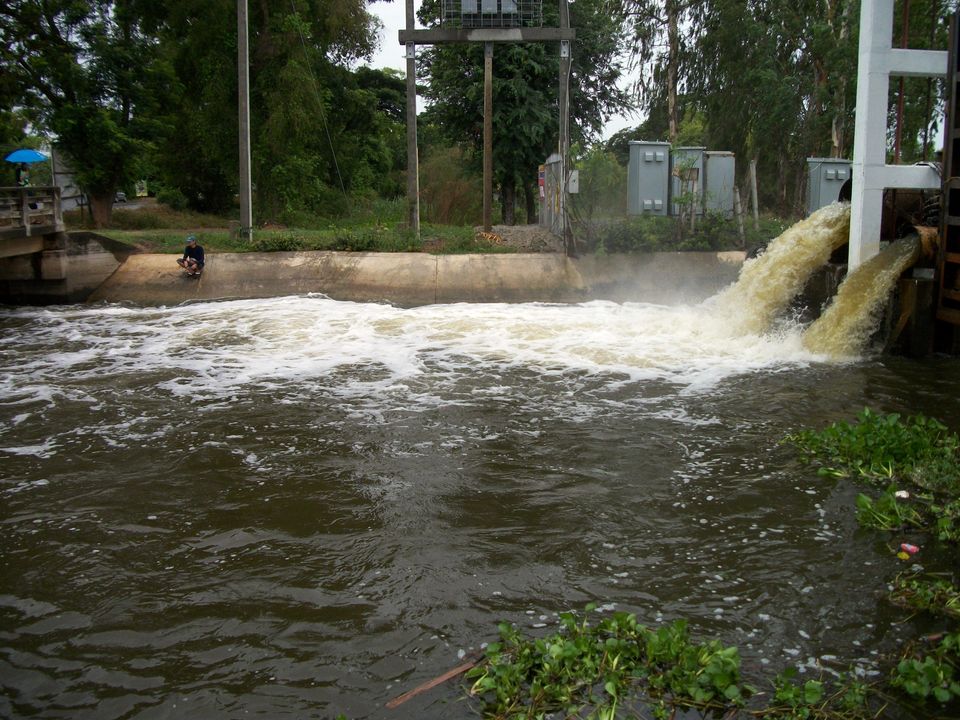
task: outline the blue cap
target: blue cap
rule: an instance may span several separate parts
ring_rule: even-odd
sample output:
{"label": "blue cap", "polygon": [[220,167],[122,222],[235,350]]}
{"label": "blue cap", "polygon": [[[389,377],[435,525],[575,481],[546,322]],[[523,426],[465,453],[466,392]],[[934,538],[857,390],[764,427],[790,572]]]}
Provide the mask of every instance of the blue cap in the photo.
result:
{"label": "blue cap", "polygon": [[196,242],[197,240],[196,236],[191,234],[187,236],[186,241],[187,243]]}

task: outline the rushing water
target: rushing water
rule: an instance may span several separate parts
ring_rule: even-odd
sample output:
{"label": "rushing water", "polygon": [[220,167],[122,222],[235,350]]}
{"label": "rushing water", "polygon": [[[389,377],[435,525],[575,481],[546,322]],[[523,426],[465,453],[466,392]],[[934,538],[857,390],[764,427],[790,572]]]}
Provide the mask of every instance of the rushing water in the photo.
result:
{"label": "rushing water", "polygon": [[834,357],[855,357],[867,343],[871,335],[876,329],[879,317],[901,274],[915,263],[920,253],[920,240],[915,237],[907,237],[896,241],[848,275],[841,285],[836,296],[826,310],[805,332],[803,340],[805,346],[813,351]]}
{"label": "rushing water", "polygon": [[820,478],[777,441],[793,430],[851,418],[865,405],[884,411],[922,411],[960,428],[957,363],[879,358],[828,364],[802,347],[800,328],[784,322],[772,335],[738,334],[711,308],[597,303],[578,305],[452,305],[407,309],[295,297],[144,309],[108,306],[0,310],[0,531],[0,716],[7,718],[221,718],[392,717],[471,718],[474,711],[453,682],[390,712],[383,702],[456,665],[460,656],[495,638],[497,620],[511,620],[534,634],[554,627],[557,612],[595,602],[634,612],[650,624],[688,617],[695,633],[741,646],[747,675],[759,683],[787,664],[874,672],[878,659],[919,628],[883,600],[888,581],[905,566],[894,558],[885,535],[856,530],[852,508],[857,489],[847,481]]}
{"label": "rushing water", "polygon": [[838,202],[825,206],[791,227],[771,242],[760,256],[746,260],[737,281],[714,299],[715,308],[731,317],[727,324],[738,333],[764,333],[804,287],[813,272],[828,262],[832,251],[849,240],[850,204]]}

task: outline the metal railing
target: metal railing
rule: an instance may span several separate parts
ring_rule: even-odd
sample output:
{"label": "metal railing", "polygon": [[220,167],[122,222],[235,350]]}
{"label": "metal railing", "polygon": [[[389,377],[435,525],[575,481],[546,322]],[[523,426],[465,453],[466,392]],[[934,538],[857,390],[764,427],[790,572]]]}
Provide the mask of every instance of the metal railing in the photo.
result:
{"label": "metal railing", "polygon": [[25,237],[43,229],[48,229],[50,225],[62,229],[63,222],[61,202],[61,188],[57,186],[30,186],[26,187],[0,187],[0,230],[7,232],[21,228]]}

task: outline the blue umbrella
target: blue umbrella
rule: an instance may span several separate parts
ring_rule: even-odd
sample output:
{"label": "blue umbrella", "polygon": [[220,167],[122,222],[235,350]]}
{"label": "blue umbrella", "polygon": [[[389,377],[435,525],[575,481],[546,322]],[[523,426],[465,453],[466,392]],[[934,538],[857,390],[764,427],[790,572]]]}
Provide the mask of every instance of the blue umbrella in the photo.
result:
{"label": "blue umbrella", "polygon": [[34,163],[48,160],[47,156],[41,153],[31,149],[19,149],[6,156],[5,161],[13,163]]}

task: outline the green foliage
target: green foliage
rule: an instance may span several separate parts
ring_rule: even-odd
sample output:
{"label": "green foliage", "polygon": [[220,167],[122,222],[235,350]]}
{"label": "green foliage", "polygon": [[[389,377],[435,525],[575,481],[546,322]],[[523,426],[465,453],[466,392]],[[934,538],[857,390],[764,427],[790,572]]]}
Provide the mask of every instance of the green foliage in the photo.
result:
{"label": "green foliage", "polygon": [[426,222],[453,225],[475,225],[481,223],[483,198],[482,177],[471,170],[462,150],[458,147],[442,146],[433,148],[426,156],[420,166],[421,218]]}
{"label": "green foliage", "polygon": [[922,700],[932,700],[944,704],[960,698],[960,682],[955,678],[960,658],[960,633],[947,634],[931,652],[922,656],[906,657],[900,661],[892,674],[891,685],[901,689],[912,697]]}
{"label": "green foliage", "polygon": [[819,680],[809,680],[801,685],[795,684],[794,680],[798,674],[796,668],[789,668],[775,677],[774,683],[775,689],[774,699],[777,703],[785,705],[790,708],[789,717],[806,718],[817,709],[824,698],[824,683]]}
{"label": "green foliage", "polygon": [[[504,222],[512,225],[517,194],[534,192],[538,167],[556,147],[559,128],[557,107],[559,54],[554,43],[497,43],[493,61],[493,110],[494,182],[499,186]],[[573,54],[570,87],[571,140],[595,137],[606,118],[626,105],[627,99],[617,82],[624,69],[620,60],[622,11],[618,3],[607,0],[583,0],[570,5],[571,25],[577,28],[576,50]],[[423,91],[430,104],[423,117],[424,123],[438,129],[445,141],[463,146],[474,169],[479,170],[482,158],[484,50],[482,43],[440,45],[425,49],[421,57],[423,75],[428,81]],[[425,0],[418,15],[427,26],[436,26],[440,18],[440,0]],[[557,26],[558,5],[547,3],[543,7],[545,25]]]}
{"label": "green foliage", "polygon": [[878,498],[874,499],[865,494],[859,494],[856,500],[858,522],[864,527],[890,531],[908,527],[917,527],[922,526],[923,518],[917,510],[905,503],[898,502],[895,494],[897,490],[895,485],[890,485]]}
{"label": "green foliage", "polygon": [[[897,414],[884,415],[866,409],[859,415],[857,424],[838,422],[821,431],[804,430],[785,439],[800,448],[806,460],[820,463],[819,474],[846,477],[851,476],[884,489],[877,499],[862,494],[857,498],[858,518],[865,526],[888,530],[905,527],[933,529],[943,540],[960,540],[960,443],[957,436],[936,420],[917,415],[903,419]],[[911,490],[897,490],[904,485]]]}
{"label": "green foliage", "polygon": [[811,459],[815,458],[825,463],[822,470],[828,474],[860,476],[867,480],[884,482],[893,476],[911,480],[916,484],[930,490],[958,487],[958,437],[937,420],[918,415],[903,419],[896,413],[884,415],[864,408],[856,424],[841,422],[834,423],[822,431],[803,431],[789,438]]}
{"label": "green foliage", "polygon": [[255,234],[254,239],[250,246],[251,251],[262,252],[287,251],[296,251],[305,249],[306,245],[304,238],[294,233],[285,232],[274,234]]}
{"label": "green foliage", "polygon": [[653,630],[640,625],[633,614],[617,613],[592,626],[585,616],[563,613],[560,632],[545,638],[527,639],[508,623],[499,624],[501,642],[488,645],[485,662],[470,671],[467,677],[473,681],[471,694],[481,697],[485,718],[536,718],[554,712],[581,717],[581,709],[589,709],[587,717],[602,719],[618,717],[617,710],[639,696],[647,699],[657,711],[668,706],[722,709],[738,708],[752,691],[740,682],[740,659],[736,647],[725,647],[716,640],[697,644],[690,639],[685,621]]}
{"label": "green foliage", "polygon": [[575,162],[580,174],[579,193],[570,196],[573,214],[581,221],[592,221],[595,216],[623,216],[626,212],[627,168],[620,164],[614,154],[604,149],[603,145],[594,145]]}
{"label": "green foliage", "polygon": [[707,214],[694,231],[681,234],[678,219],[671,217],[646,215],[632,216],[622,221],[583,223],[577,228],[579,235],[586,237],[586,250],[599,253],[619,253],[681,251],[713,251],[738,249],[740,243],[735,221],[723,218],[718,214]]}
{"label": "green foliage", "polygon": [[895,604],[917,610],[929,612],[955,618],[960,618],[960,589],[947,580],[939,579],[927,579],[914,576],[899,575],[894,582],[894,588],[890,596],[891,601]]}
{"label": "green foliage", "polygon": [[150,148],[158,123],[156,108],[164,100],[170,76],[152,36],[156,20],[153,7],[129,2],[76,3],[69,0],[54,0],[41,5],[31,0],[9,0],[0,18],[0,64],[3,68],[3,94],[25,113],[32,125],[45,134],[55,137],[58,151],[69,160],[77,182],[90,197],[98,224],[108,221],[115,189],[134,184],[139,158]]}
{"label": "green foliage", "polygon": [[158,201],[174,210],[180,211],[188,209],[188,199],[179,188],[162,185],[156,190],[156,197]]}

